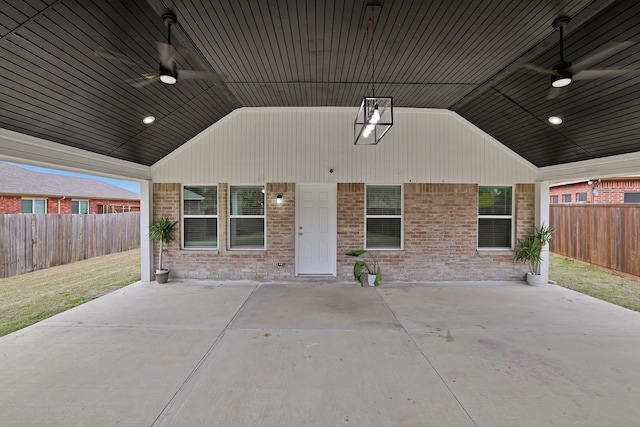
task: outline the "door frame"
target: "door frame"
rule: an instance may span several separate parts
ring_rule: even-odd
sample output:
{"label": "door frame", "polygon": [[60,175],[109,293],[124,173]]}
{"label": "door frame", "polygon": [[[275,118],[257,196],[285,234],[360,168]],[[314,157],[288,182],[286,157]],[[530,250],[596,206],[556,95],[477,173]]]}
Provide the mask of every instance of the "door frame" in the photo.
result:
{"label": "door frame", "polygon": [[[320,275],[332,275],[337,278],[337,184],[333,183],[297,183],[295,187],[295,197],[297,201],[295,211],[295,276],[302,275],[299,272],[299,252],[300,248],[299,239],[299,230],[301,219],[301,193],[303,189],[309,188],[324,189],[329,190],[330,216],[330,229],[333,239],[331,244],[333,249],[332,268],[325,274],[317,274]],[[303,277],[308,275],[303,273]],[[307,276],[313,276],[312,273]]]}

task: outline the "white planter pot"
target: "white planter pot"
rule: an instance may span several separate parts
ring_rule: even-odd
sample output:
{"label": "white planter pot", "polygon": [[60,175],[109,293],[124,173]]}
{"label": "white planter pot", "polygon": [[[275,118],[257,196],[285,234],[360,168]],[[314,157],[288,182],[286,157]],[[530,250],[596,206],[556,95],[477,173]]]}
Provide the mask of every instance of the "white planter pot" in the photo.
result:
{"label": "white planter pot", "polygon": [[527,272],[527,277],[526,275],[527,283],[530,285],[535,286],[542,285],[548,282],[546,281],[544,277],[545,276],[532,274],[531,272]]}
{"label": "white planter pot", "polygon": [[376,275],[374,274],[368,274],[367,279],[368,277],[368,282],[369,286],[375,286]]}
{"label": "white planter pot", "polygon": [[160,284],[165,283],[167,283],[169,275],[169,269],[164,269],[160,270],[156,270],[155,272],[155,276],[156,282]]}

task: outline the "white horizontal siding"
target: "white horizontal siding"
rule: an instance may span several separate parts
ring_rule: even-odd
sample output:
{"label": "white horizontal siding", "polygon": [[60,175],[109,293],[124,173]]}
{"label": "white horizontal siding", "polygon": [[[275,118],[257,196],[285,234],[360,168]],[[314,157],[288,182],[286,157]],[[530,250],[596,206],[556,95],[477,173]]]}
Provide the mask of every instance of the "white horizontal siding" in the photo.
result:
{"label": "white horizontal siding", "polygon": [[153,182],[207,183],[228,182],[300,182],[319,183],[350,182],[385,183],[426,182],[501,184],[535,182],[538,169],[508,149],[455,113],[445,110],[419,109],[394,109],[394,125],[377,146],[353,146],[353,123],[357,108],[243,108],[233,112],[151,167]]}

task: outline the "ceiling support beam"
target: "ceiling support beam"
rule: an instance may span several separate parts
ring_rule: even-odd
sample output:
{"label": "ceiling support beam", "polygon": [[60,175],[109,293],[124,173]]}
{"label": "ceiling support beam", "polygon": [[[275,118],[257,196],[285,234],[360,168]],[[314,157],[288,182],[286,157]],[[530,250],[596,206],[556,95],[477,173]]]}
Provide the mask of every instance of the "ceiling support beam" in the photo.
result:
{"label": "ceiling support beam", "polygon": [[5,129],[0,128],[0,160],[9,161],[43,167],[50,167],[69,171],[122,179],[137,180],[150,180],[150,167],[72,147]]}
{"label": "ceiling support beam", "polygon": [[567,164],[543,167],[539,169],[538,181],[561,182],[599,178],[622,176],[640,176],[640,152],[633,153],[581,161]]}

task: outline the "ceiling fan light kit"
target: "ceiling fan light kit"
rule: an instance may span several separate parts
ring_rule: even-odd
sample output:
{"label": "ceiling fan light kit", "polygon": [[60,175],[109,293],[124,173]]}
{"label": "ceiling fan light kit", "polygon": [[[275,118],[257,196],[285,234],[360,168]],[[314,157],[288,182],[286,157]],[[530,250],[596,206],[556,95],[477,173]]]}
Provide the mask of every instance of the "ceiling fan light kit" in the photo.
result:
{"label": "ceiling fan light kit", "polygon": [[166,84],[171,85],[175,84],[177,81],[177,73],[166,70],[161,69],[159,73],[159,78],[161,82]]}
{"label": "ceiling fan light kit", "polygon": [[553,87],[558,88],[564,87],[569,85],[572,81],[572,77],[569,75],[564,76],[562,75],[555,75],[551,76],[551,83]]}

